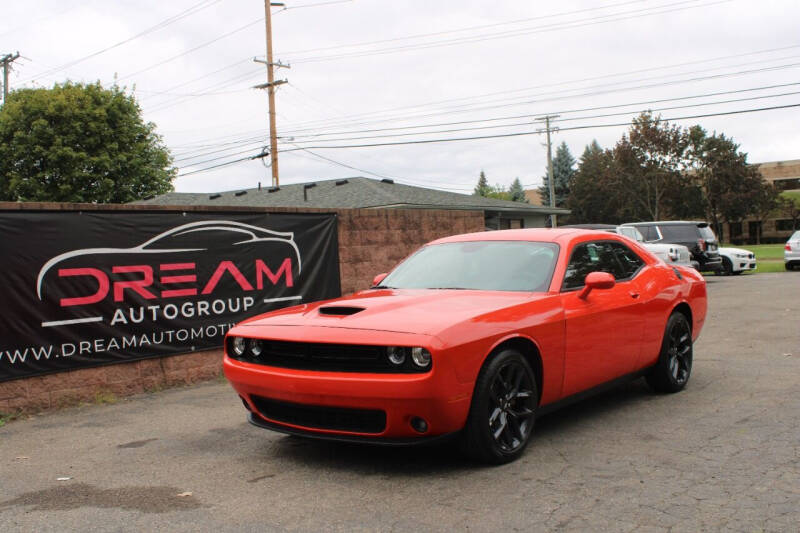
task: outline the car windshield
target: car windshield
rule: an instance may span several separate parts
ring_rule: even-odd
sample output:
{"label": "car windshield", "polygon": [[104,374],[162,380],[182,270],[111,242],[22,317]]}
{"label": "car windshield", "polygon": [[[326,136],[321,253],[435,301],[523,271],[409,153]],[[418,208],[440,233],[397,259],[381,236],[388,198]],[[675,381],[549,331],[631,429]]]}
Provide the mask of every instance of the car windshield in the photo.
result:
{"label": "car windshield", "polygon": [[548,290],[558,253],[558,245],[551,243],[520,241],[469,241],[426,246],[403,262],[382,281],[381,287],[408,289],[465,289],[507,291],[523,291],[542,292]]}

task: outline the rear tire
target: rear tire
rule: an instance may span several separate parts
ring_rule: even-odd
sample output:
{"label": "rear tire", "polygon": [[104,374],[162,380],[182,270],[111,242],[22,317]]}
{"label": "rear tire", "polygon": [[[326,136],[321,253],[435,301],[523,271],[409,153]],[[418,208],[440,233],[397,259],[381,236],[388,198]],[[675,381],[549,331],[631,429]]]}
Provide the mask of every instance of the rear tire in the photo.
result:
{"label": "rear tire", "polygon": [[693,354],[691,327],[685,315],[679,312],[673,312],[668,321],[666,326],[660,354],[657,363],[646,377],[647,382],[655,391],[665,393],[673,393],[682,390],[687,384],[691,374]]}
{"label": "rear tire", "polygon": [[505,349],[493,355],[485,362],[476,382],[469,414],[460,441],[461,448],[467,455],[479,461],[495,465],[507,463],[516,459],[522,454],[530,439],[535,421],[536,409],[538,405],[538,394],[535,375],[528,362],[520,352],[514,349]]}

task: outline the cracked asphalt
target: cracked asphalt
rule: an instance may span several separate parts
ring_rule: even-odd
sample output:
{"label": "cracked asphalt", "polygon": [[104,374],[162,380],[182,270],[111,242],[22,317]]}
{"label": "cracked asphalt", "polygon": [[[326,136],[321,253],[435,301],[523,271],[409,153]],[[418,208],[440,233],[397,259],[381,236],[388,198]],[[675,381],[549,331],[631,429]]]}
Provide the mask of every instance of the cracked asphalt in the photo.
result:
{"label": "cracked asphalt", "polygon": [[144,395],[114,404],[73,408],[8,423],[0,432],[0,531],[284,531],[465,531],[797,531],[800,523],[800,275],[778,273],[707,279],[711,303],[706,327],[695,348],[694,372],[686,390],[675,395],[654,395],[641,380],[539,419],[532,444],[518,463],[489,468],[464,461],[450,446],[420,449],[392,449],[320,442],[283,436],[250,426],[238,398],[226,383],[220,382]]}

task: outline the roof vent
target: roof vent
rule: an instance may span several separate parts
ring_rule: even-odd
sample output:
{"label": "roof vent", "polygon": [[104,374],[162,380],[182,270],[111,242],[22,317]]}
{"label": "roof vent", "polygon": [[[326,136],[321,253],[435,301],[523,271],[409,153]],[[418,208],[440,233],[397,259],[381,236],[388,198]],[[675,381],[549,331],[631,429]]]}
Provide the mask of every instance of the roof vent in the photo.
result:
{"label": "roof vent", "polygon": [[394,180],[393,179],[385,178],[381,180],[382,183],[393,184],[394,184]]}
{"label": "roof vent", "polygon": [[280,190],[280,187],[276,186],[274,187],[272,187],[267,190],[268,193],[272,193],[277,192]]}
{"label": "roof vent", "polygon": [[319,313],[323,315],[336,316],[347,316],[355,314],[364,310],[365,309],[360,307],[338,306],[330,306],[326,307],[319,307]]}
{"label": "roof vent", "polygon": [[150,195],[145,197],[142,199],[146,201],[154,199],[155,197],[154,195]]}
{"label": "roof vent", "polygon": [[245,191],[239,191],[235,193],[235,196],[239,197],[247,194],[247,193],[246,189]]}
{"label": "roof vent", "polygon": [[316,187],[317,183],[308,183],[310,184],[305,184],[303,187],[304,201],[308,200],[307,190],[311,188]]}
{"label": "roof vent", "polygon": [[213,200],[221,197],[221,194],[211,194],[209,197],[210,200]]}
{"label": "roof vent", "polygon": [[348,183],[348,181],[347,179],[343,179],[341,180],[337,180],[335,183],[336,187],[337,186],[343,185]]}

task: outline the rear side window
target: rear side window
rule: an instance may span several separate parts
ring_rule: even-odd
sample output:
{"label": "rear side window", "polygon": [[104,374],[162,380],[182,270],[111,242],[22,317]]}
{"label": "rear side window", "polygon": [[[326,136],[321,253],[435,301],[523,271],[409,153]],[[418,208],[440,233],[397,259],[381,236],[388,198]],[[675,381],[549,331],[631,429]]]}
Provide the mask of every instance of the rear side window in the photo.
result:
{"label": "rear side window", "polygon": [[621,281],[631,278],[644,264],[643,260],[626,246],[620,243],[610,241],[582,243],[576,246],[573,251],[568,265],[562,290],[570,290],[582,287],[588,274],[595,271],[607,272],[613,275],[616,281]]}
{"label": "rear side window", "polygon": [[663,237],[663,240],[667,242],[695,242],[698,238],[698,228],[693,224],[688,224],[684,225],[664,225],[659,228]]}
{"label": "rear side window", "polygon": [[707,241],[712,240],[716,240],[716,238],[711,227],[707,226],[699,226],[698,229],[701,237]]}
{"label": "rear side window", "polygon": [[655,226],[638,226],[636,227],[643,236],[645,241],[656,241],[660,239],[660,236],[659,236]]}

